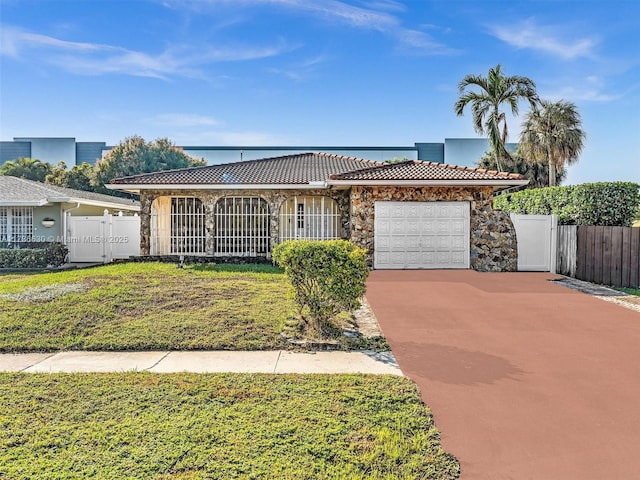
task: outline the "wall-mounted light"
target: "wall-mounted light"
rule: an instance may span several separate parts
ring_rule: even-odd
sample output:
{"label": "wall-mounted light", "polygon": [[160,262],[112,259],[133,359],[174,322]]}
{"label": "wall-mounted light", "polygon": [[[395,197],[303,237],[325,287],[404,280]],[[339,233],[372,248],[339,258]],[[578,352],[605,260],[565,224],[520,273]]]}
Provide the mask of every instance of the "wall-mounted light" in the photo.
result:
{"label": "wall-mounted light", "polygon": [[49,217],[45,217],[41,222],[42,225],[47,228],[53,227],[55,224],[55,219]]}

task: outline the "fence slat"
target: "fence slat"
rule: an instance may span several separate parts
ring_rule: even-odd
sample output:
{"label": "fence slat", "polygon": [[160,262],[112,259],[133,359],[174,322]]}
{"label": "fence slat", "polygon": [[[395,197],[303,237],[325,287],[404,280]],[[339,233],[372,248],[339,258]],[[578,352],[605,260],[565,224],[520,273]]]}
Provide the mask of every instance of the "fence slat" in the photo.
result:
{"label": "fence slat", "polygon": [[623,227],[611,227],[611,263],[609,285],[620,286],[622,285],[622,275],[623,253],[622,247],[623,233]]}
{"label": "fence slat", "polygon": [[608,226],[602,226],[602,252],[601,275],[601,279],[599,283],[606,285],[611,285],[611,273],[613,265],[612,254],[612,227]]}
{"label": "fence slat", "polygon": [[640,226],[635,228],[631,228],[630,244],[630,264],[631,268],[630,275],[630,287],[635,288],[640,288]]}
{"label": "fence slat", "polygon": [[[574,277],[586,281],[619,287],[625,287],[640,288],[640,228],[636,227],[586,226],[578,226],[576,230],[576,265]],[[566,238],[565,226],[559,228],[558,240],[559,244],[559,251],[562,247],[562,258],[558,260],[563,270],[558,273],[567,275],[566,270],[567,255],[564,249],[569,242]]]}

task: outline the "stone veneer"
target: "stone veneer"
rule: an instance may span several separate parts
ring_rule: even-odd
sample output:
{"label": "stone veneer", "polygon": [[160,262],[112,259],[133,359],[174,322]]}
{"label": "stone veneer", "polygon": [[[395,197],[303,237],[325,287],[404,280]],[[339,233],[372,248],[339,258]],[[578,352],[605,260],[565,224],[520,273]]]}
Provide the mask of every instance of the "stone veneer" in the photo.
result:
{"label": "stone veneer", "polygon": [[330,190],[324,189],[302,190],[143,190],[140,195],[141,211],[141,255],[150,256],[151,207],[154,200],[160,196],[200,198],[205,207],[208,238],[207,251],[213,254],[214,208],[218,200],[224,197],[259,197],[265,200],[269,206],[271,218],[270,231],[272,246],[279,240],[279,211],[283,202],[293,196],[319,195],[335,199],[341,211],[341,238],[349,238],[357,245],[367,250],[369,264],[373,265],[374,241],[374,205],[376,200],[389,201],[470,201],[470,267],[479,271],[517,271],[517,243],[515,230],[508,214],[492,209],[493,187],[373,187],[355,186],[348,190]]}
{"label": "stone veneer", "polygon": [[480,271],[515,271],[517,267],[517,248],[515,230],[508,214],[496,211],[492,209],[493,191],[492,187],[376,187],[354,186],[351,191],[351,240],[357,245],[367,250],[369,264],[373,265],[374,243],[374,201],[470,201],[470,257],[471,268]]}
{"label": "stone veneer", "polygon": [[150,255],[151,225],[151,213],[153,201],[159,197],[194,197],[200,199],[205,208],[207,239],[207,250],[212,256],[214,249],[213,242],[215,226],[214,208],[218,200],[224,197],[259,197],[266,201],[269,207],[270,217],[270,233],[272,246],[278,242],[279,236],[279,214],[282,203],[293,196],[323,196],[334,199],[337,203],[341,213],[341,238],[349,238],[350,227],[349,210],[349,190],[310,189],[246,190],[213,190],[143,190],[140,195],[141,213],[141,232],[140,247],[141,255],[146,256]]}

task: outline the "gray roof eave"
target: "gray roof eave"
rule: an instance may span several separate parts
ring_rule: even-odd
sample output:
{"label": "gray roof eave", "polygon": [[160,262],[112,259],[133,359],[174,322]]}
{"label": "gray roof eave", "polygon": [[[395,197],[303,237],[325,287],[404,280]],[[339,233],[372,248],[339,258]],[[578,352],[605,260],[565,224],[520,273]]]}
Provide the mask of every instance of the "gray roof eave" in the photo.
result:
{"label": "gray roof eave", "polygon": [[16,200],[14,201],[10,200],[6,200],[0,201],[0,206],[14,206],[21,207],[19,206],[32,207],[38,207],[47,205],[49,203],[46,198],[41,200],[30,200],[20,201]]}
{"label": "gray roof eave", "polygon": [[138,204],[134,203],[129,204],[117,202],[112,202],[97,200],[81,198],[69,197],[51,197],[48,199],[50,203],[78,203],[82,205],[96,206],[101,207],[117,209],[122,209],[136,211],[140,211],[140,207]]}

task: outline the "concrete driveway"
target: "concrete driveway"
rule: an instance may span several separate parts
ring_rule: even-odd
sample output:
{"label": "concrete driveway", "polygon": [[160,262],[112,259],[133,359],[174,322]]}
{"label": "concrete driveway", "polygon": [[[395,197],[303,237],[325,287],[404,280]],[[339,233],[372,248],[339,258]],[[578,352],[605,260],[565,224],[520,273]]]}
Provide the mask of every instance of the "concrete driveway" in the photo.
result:
{"label": "concrete driveway", "polygon": [[548,281],[553,275],[542,273],[483,273],[465,271],[373,271],[368,280],[367,298],[402,370],[419,385],[425,402],[432,407],[436,424],[442,433],[443,448],[460,459],[463,479],[563,479],[640,479],[640,314]]}

